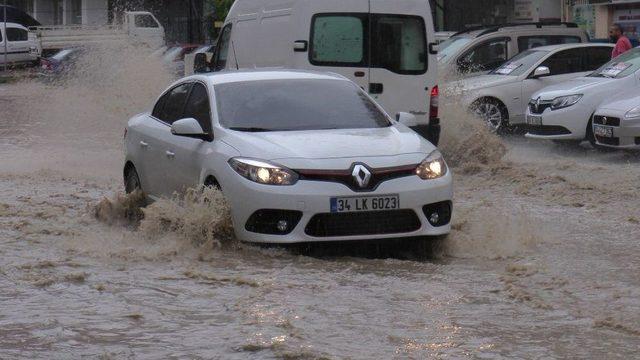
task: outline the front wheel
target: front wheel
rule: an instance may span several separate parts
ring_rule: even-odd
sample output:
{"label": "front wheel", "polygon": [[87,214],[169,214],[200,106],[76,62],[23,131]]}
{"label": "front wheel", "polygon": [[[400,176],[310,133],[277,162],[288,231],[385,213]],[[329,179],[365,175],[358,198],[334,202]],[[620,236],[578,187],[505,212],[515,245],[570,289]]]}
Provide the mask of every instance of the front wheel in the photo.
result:
{"label": "front wheel", "polygon": [[483,120],[491,131],[498,134],[502,134],[507,133],[509,129],[508,122],[508,115],[506,107],[503,104],[496,100],[490,99],[476,101],[470,108],[471,112]]}
{"label": "front wheel", "polygon": [[131,166],[126,170],[125,175],[124,181],[125,187],[125,193],[130,194],[138,190],[142,190],[141,183],[137,172],[135,167]]}

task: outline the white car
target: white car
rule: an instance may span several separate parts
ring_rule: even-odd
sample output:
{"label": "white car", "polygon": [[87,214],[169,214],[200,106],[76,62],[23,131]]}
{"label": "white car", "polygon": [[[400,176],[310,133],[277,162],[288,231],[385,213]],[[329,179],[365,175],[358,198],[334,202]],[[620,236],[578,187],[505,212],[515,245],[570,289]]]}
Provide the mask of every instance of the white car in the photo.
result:
{"label": "white car", "polygon": [[7,64],[16,64],[35,63],[38,59],[40,54],[40,50],[36,36],[25,27],[16,23],[7,23],[5,29],[5,24],[0,21],[0,64],[5,64],[5,54]]}
{"label": "white car", "polygon": [[640,86],[640,49],[636,48],[629,51],[612,60],[588,76],[578,78],[559,84],[548,87],[533,95],[527,110],[527,137],[560,141],[567,141],[580,142],[586,139],[593,145],[597,146],[592,129],[592,118],[597,108],[605,101],[632,92]]}
{"label": "white car", "polygon": [[499,132],[512,126],[525,123],[526,109],[532,94],[545,87],[585,75],[597,69],[610,60],[613,45],[605,44],[583,43],[545,46],[524,51],[488,74],[472,77],[447,84],[447,92],[454,95],[462,93],[463,97],[463,105],[486,121],[493,130]]}
{"label": "white car", "polygon": [[171,85],[157,101],[152,111],[137,115],[129,121],[125,137],[126,155],[124,174],[126,190],[130,192],[139,188],[153,199],[170,196],[175,192],[201,185],[219,186],[229,203],[237,239],[250,242],[281,243],[373,239],[443,235],[449,232],[452,207],[452,176],[443,158],[433,145],[403,124],[415,123],[415,117],[407,113],[398,114],[399,121],[392,120],[372,98],[357,85],[338,75],[296,71],[231,71],[186,77]]}
{"label": "white car", "polygon": [[604,103],[597,109],[593,118],[593,132],[597,144],[601,146],[622,149],[633,149],[640,150],[640,94],[637,90],[626,96],[613,100]]}

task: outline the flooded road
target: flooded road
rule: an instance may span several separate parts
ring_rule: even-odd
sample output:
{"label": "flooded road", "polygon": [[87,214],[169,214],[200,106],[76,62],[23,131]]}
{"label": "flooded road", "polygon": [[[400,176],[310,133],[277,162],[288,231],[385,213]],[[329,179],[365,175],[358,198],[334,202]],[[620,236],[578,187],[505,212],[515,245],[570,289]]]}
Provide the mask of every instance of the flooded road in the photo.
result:
{"label": "flooded road", "polygon": [[60,86],[28,80],[0,88],[0,358],[285,358],[289,359],[354,358],[632,358],[640,347],[640,156],[630,153],[602,153],[586,148],[565,148],[515,137],[497,138],[477,131],[458,115],[445,109],[443,150],[455,173],[455,215],[452,235],[429,246],[356,256],[350,245],[334,245],[326,254],[242,245],[230,238],[223,205],[218,202],[163,200],[144,209],[144,218],[137,227],[121,217],[128,210],[136,211],[134,199],[121,198],[122,134],[127,118],[149,106],[170,79],[163,71],[140,70],[133,60],[116,69],[89,72]]}

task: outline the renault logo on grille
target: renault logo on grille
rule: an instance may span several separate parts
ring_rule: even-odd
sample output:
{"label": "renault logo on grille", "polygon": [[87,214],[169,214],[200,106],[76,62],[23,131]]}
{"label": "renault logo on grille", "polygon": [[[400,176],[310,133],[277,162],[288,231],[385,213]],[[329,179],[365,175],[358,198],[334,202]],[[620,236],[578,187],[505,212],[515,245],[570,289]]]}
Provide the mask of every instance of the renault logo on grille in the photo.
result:
{"label": "renault logo on grille", "polygon": [[607,125],[607,121],[608,121],[607,117],[602,117],[602,123],[603,125]]}
{"label": "renault logo on grille", "polygon": [[371,179],[371,173],[369,169],[365,166],[361,164],[358,164],[353,167],[352,175],[354,179],[360,188],[364,188],[368,186]]}

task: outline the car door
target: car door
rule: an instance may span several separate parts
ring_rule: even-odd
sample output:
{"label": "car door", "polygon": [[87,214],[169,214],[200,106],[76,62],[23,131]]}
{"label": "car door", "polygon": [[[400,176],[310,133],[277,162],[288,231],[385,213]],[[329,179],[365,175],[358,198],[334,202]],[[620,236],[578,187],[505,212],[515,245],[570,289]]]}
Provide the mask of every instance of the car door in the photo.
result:
{"label": "car door", "polygon": [[202,166],[202,157],[206,155],[206,150],[213,139],[210,100],[206,86],[202,83],[198,82],[194,82],[189,95],[181,118],[193,118],[197,120],[202,128],[210,137],[206,140],[192,138],[174,135],[170,142],[167,143],[166,154],[164,161],[168,162],[166,166],[174,172],[169,181],[171,182],[170,187],[179,191],[185,190],[189,188],[194,188],[199,185]]}
{"label": "car door", "polygon": [[557,51],[546,58],[537,66],[533,70],[540,66],[544,66],[548,67],[551,75],[538,78],[531,77],[532,73],[523,81],[522,88],[522,109],[526,107],[532,95],[543,88],[552,85],[572,79],[589,73],[585,71],[587,60],[587,48],[581,47]]}
{"label": "car door", "polygon": [[30,60],[30,51],[31,44],[30,44],[27,31],[23,29],[11,27],[7,27],[6,32],[7,45],[8,57],[8,62],[25,62]]}
{"label": "car door", "polygon": [[435,55],[429,53],[429,42],[435,39],[427,39],[427,27],[432,25],[426,23],[422,16],[406,15],[393,15],[393,3],[378,1],[372,3],[372,11],[370,25],[371,40],[370,69],[370,84],[368,90],[371,96],[379,102],[388,113],[392,116],[400,112],[409,112],[415,115],[422,124],[428,124],[430,94],[433,87],[436,83],[436,62]]}
{"label": "car door", "polygon": [[192,83],[186,82],[175,86],[166,93],[162,108],[158,113],[157,123],[149,126],[145,132],[145,138],[140,140],[147,144],[147,160],[145,165],[145,169],[152,180],[150,188],[154,195],[169,197],[175,192],[181,190],[178,185],[179,169],[176,168],[175,153],[176,144],[181,139],[171,133],[171,125],[177,120],[182,118],[187,99],[191,89]]}

